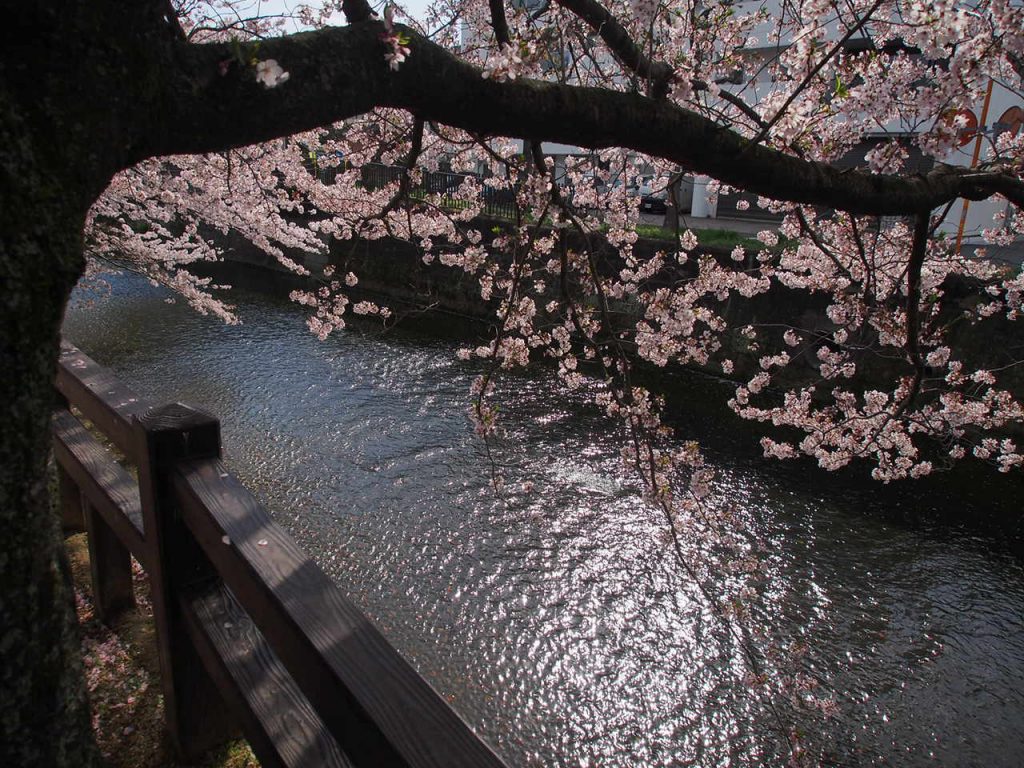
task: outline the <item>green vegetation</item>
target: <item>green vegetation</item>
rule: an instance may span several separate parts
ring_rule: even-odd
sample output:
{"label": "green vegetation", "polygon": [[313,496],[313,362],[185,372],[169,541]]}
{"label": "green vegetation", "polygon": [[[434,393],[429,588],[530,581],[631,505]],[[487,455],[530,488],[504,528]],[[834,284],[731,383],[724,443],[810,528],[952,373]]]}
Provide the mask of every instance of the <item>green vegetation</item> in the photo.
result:
{"label": "green vegetation", "polygon": [[[700,245],[731,249],[739,245],[749,250],[760,250],[766,246],[748,234],[726,229],[694,229]],[[641,238],[669,243],[676,241],[676,232],[663,226],[642,223],[637,225],[636,232]],[[442,194],[434,202],[446,210],[454,212],[470,207],[473,203]],[[424,189],[414,189],[409,193],[411,198],[420,201],[425,201],[428,195]],[[484,216],[489,219],[504,221],[511,221],[506,217],[494,212],[484,212]],[[547,218],[542,222],[542,226],[553,226],[551,219]],[[524,220],[528,223],[536,223],[534,217],[527,215]],[[780,245],[771,250],[784,247],[786,241],[781,238]],[[771,224],[766,222],[765,229],[773,228]],[[602,226],[602,231],[606,231],[608,226]]]}
{"label": "green vegetation", "polygon": [[[693,229],[701,246],[709,246],[732,249],[737,246],[741,246],[749,250],[760,250],[766,246],[748,234],[726,229]],[[648,224],[639,224],[636,229],[640,237],[651,240],[674,242],[676,238],[676,234],[673,230],[656,225]],[[771,225],[766,223],[764,228],[771,229]],[[780,245],[784,244],[785,240],[780,240]]]}

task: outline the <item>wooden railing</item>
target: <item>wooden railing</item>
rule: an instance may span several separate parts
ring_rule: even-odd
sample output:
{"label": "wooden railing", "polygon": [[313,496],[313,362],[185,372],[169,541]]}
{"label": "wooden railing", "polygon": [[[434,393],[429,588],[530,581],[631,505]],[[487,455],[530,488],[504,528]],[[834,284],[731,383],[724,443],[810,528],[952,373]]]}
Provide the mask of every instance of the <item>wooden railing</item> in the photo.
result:
{"label": "wooden railing", "polygon": [[[65,526],[83,526],[88,534],[95,609],[105,623],[134,604],[130,557],[142,564],[150,579],[167,728],[176,750],[186,760],[241,731],[263,766],[419,766],[483,768],[504,765],[302,550],[220,461],[220,430],[217,418],[182,403],[152,407],[75,347],[64,344],[55,381],[61,403],[52,420]],[[137,479],[99,442],[72,411],[105,436],[136,472]]]}

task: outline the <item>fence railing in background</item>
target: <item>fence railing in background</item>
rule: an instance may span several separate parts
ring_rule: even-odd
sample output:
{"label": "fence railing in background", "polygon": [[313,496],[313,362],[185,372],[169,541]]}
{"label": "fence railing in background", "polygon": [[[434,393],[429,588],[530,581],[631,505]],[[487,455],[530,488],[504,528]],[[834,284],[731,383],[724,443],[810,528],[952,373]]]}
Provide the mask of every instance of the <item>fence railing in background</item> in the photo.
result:
{"label": "fence railing in background", "polygon": [[[441,196],[440,206],[454,209],[466,202],[456,198],[455,193],[464,180],[474,176],[470,174],[439,171],[421,171],[420,182],[409,189],[412,195],[436,194]],[[516,214],[515,191],[508,189],[498,189],[483,185],[478,200],[482,205],[481,215],[489,218],[514,219]],[[360,167],[360,183],[368,189],[375,190],[400,181],[405,172],[403,167],[378,163],[368,163]],[[323,184],[333,184],[341,168],[317,165],[311,170]]]}
{"label": "fence railing in background", "polygon": [[[179,403],[152,407],[74,346],[64,343],[55,382],[62,405],[52,417],[65,524],[87,529],[96,614],[106,623],[133,605],[131,557],[138,561],[150,577],[167,728],[174,747],[185,760],[241,731],[263,766],[418,766],[483,768],[504,765],[288,535],[220,461],[220,427],[215,416]],[[137,471],[137,480],[71,411],[89,421]]]}

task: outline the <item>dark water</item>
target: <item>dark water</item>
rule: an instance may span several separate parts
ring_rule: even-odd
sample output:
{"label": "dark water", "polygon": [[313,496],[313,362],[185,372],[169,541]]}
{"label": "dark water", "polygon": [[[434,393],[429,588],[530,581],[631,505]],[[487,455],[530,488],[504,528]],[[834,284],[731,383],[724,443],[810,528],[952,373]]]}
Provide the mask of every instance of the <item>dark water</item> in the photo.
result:
{"label": "dark water", "polygon": [[[507,485],[499,498],[490,486],[490,460],[466,418],[467,390],[477,369],[454,358],[455,343],[362,327],[320,343],[305,331],[300,310],[254,293],[237,295],[243,326],[229,327],[164,302],[164,293],[135,278],[118,278],[113,301],[69,312],[65,334],[150,399],[190,401],[216,412],[223,421],[227,461],[286,527],[477,730],[515,765],[634,766],[783,765],[781,738],[764,698],[745,687],[741,662],[667,547],[663,522],[622,468],[615,432],[575,398],[557,392],[545,371],[505,379],[501,407],[508,431],[491,449]],[[722,497],[738,507],[762,547],[771,579],[762,604],[777,620],[779,640],[807,645],[806,664],[834,690],[841,710],[831,721],[797,720],[794,724],[844,765],[1021,766],[1024,761],[1024,567],[1000,542],[957,526],[894,522],[893,507],[928,521],[937,507],[961,507],[964,519],[989,516],[998,494],[977,483],[969,494],[882,492],[869,484],[760,463],[699,417],[689,426],[713,432]],[[694,415],[706,414],[707,384],[678,397]]]}

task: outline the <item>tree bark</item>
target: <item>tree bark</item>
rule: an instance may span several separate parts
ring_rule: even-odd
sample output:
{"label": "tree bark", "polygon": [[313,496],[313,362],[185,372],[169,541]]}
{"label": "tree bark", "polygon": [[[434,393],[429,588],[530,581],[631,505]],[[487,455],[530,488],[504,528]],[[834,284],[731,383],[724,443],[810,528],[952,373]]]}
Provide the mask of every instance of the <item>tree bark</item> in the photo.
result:
{"label": "tree bark", "polygon": [[50,417],[55,397],[53,388],[62,317],[70,292],[84,269],[83,230],[88,209],[115,172],[129,163],[148,116],[137,108],[154,89],[162,52],[173,38],[163,2],[147,0],[127,4],[57,0],[23,3],[0,0],[6,23],[0,27],[0,378],[0,681],[0,765],[44,768],[99,765],[100,759],[93,740],[72,593],[65,561],[59,516],[51,506],[47,467],[51,453]]}
{"label": "tree bark", "polygon": [[0,285],[4,286],[0,302],[0,422],[4,436],[0,443],[0,744],[0,765],[25,767],[99,765],[91,734],[91,720],[85,689],[73,599],[62,542],[60,519],[50,505],[47,466],[50,455],[50,416],[54,400],[53,384],[62,314],[69,293],[81,270],[84,211],[68,205],[66,180],[54,176],[38,160],[38,144],[11,94],[0,85]]}
{"label": "tree bark", "polygon": [[0,766],[92,766],[97,760],[91,737],[70,594],[62,565],[59,517],[49,509],[46,468],[50,449],[49,421],[61,318],[69,294],[83,267],[81,233],[88,208],[117,171],[145,158],[170,153],[217,151],[314,128],[385,105],[485,135],[510,135],[533,141],[559,141],[591,147],[622,146],[669,159],[737,186],[775,197],[876,214],[917,213],[960,196],[975,199],[998,193],[1024,204],[1024,182],[1007,173],[944,170],[909,178],[843,171],[774,152],[679,106],[630,93],[520,80],[500,83],[483,79],[479,70],[410,31],[412,54],[395,73],[386,66],[379,22],[368,21],[365,0],[345,0],[354,25],[261,42],[259,57],[278,59],[292,79],[271,91],[257,84],[249,65],[221,66],[237,56],[230,45],[190,45],[183,40],[166,0],[0,0],[0,213],[0,677]]}

